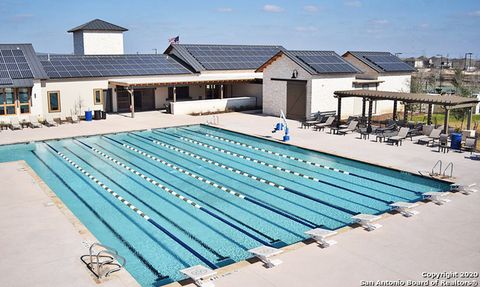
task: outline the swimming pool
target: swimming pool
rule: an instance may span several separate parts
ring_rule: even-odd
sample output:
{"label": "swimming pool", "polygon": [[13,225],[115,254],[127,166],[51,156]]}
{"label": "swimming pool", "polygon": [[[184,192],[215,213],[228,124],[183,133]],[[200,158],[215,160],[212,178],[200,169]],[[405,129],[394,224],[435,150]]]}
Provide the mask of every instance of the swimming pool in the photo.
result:
{"label": "swimming pool", "polygon": [[390,210],[389,204],[398,201],[416,201],[421,199],[421,194],[430,191],[448,191],[448,183],[283,144],[203,125],[172,128],[4,146],[0,146],[0,161],[25,160],[101,243],[115,247],[127,260],[126,268],[142,286],[160,285],[185,278],[177,270],[199,264],[216,268],[250,257],[247,250],[262,245],[285,246],[305,239],[304,231],[321,226],[327,229],[337,229],[352,223],[351,216],[359,213],[380,214]]}

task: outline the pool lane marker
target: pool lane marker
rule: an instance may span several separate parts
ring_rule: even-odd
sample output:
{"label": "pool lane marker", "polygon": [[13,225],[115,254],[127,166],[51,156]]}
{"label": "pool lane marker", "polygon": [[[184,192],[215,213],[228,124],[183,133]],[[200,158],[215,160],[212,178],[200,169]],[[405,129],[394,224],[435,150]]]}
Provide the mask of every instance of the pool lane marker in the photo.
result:
{"label": "pool lane marker", "polygon": [[[354,193],[361,196],[367,197],[373,200],[379,201],[386,204],[390,204],[395,201],[390,201],[381,199],[364,193],[355,191],[355,190],[337,185],[320,179],[309,175],[307,175],[294,171],[278,166],[256,159],[246,156],[227,150],[220,148],[201,142],[183,136],[179,136],[180,139],[187,142],[226,154],[232,156],[256,163],[265,166],[287,173],[320,183],[335,187],[339,189],[344,190],[348,192]],[[348,199],[342,198],[343,200],[352,201]],[[324,193],[332,195],[332,194],[323,191]]]}
{"label": "pool lane marker", "polygon": [[264,152],[270,154],[297,161],[317,167],[344,174],[371,181],[386,185],[418,194],[422,194],[423,193],[403,187],[402,187],[389,183],[374,179],[354,173],[339,169],[331,167],[317,163],[292,156],[257,147],[233,140],[213,135],[214,134],[204,133],[202,132],[201,134],[211,138],[230,143],[258,151]]}
{"label": "pool lane marker", "polygon": [[[234,191],[219,184],[192,173],[182,168],[177,167],[165,161],[159,159],[153,156],[128,145],[122,143],[118,141],[113,140],[125,147],[146,157],[166,165],[174,169],[194,178],[210,185],[228,193],[237,197],[248,201],[271,211],[303,225],[311,228],[315,228],[319,226],[319,225],[311,221],[297,216],[286,211],[282,210],[278,208],[273,208],[262,202],[253,198],[248,197],[238,192]],[[136,135],[138,136],[143,138],[142,136]]]}
{"label": "pool lane marker", "polygon": [[[209,159],[187,151],[175,147],[164,143],[154,138],[151,138],[150,141],[156,144],[161,146],[181,153],[186,155],[200,160],[216,166],[230,171],[244,176],[280,189],[293,193],[311,200],[352,215],[360,214],[360,212],[351,211],[351,210],[338,206],[332,204],[327,202],[296,191],[278,184],[262,178],[255,176],[243,171],[237,169]],[[142,136],[136,135],[140,137]]]}
{"label": "pool lane marker", "polygon": [[[118,165],[123,167],[129,171],[139,176],[145,180],[167,192],[179,198],[202,211],[219,220],[240,232],[261,243],[265,245],[272,245],[271,243],[267,242],[248,232],[229,222],[196,203],[185,197],[179,194],[165,186],[164,186],[153,179],[135,170],[113,158],[101,151],[93,147],[89,147],[94,151]],[[104,137],[113,141],[122,144],[117,141],[106,136]]]}
{"label": "pool lane marker", "polygon": [[74,194],[80,202],[81,202],[86,206],[88,210],[92,212],[118,240],[125,245],[127,249],[131,251],[156,277],[158,277],[157,281],[162,282],[168,283],[173,282],[169,277],[161,274],[147,259],[143,257],[141,253],[135,249],[132,245],[109,224],[99,213],[82,198],[79,195],[71,186],[40,157],[34,150],[30,151],[43,163],[48,170],[54,174],[56,178],[62,182],[64,186]]}
{"label": "pool lane marker", "polygon": [[[121,190],[132,196],[146,206],[151,209],[156,214],[174,226],[183,233],[191,239],[196,242],[201,246],[217,257],[217,265],[219,261],[232,261],[228,256],[224,256],[215,250],[207,244],[188,231],[173,220],[158,211],[152,206],[131,192],[127,190],[122,186],[119,186]],[[83,159],[68,147],[63,147],[72,154],[77,157],[87,165],[95,169],[109,180],[113,182],[117,182],[102,171],[93,167],[93,165]],[[77,141],[83,144],[84,143],[78,140]],[[93,152],[92,151],[88,149],[89,152]]]}
{"label": "pool lane marker", "polygon": [[62,153],[47,143],[44,143],[59,155],[63,159],[95,183],[129,208],[148,222],[167,235],[199,259],[210,267],[214,269],[218,268],[218,266],[204,257],[174,235],[164,228],[138,208],[115,192],[95,177],[81,167]]}

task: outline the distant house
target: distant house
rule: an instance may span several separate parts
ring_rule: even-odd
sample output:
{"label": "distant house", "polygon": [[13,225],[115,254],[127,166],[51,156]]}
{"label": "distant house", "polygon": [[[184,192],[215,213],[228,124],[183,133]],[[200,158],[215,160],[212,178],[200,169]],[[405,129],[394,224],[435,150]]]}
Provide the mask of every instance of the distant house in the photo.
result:
{"label": "distant house", "polygon": [[412,57],[404,59],[404,62],[416,69],[428,68],[429,66],[429,61],[427,57],[422,56],[420,57]]}

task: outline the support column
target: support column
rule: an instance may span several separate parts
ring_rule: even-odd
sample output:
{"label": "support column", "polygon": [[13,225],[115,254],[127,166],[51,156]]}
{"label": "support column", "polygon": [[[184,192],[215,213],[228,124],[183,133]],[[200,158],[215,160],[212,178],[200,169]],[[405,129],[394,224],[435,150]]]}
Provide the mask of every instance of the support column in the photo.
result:
{"label": "support column", "polygon": [[394,100],[393,107],[393,120],[396,121],[397,117],[397,100]]}
{"label": "support column", "polygon": [[467,120],[467,130],[470,130],[471,128],[472,117],[473,111],[473,107],[470,107],[468,111]]}
{"label": "support column", "polygon": [[448,134],[448,126],[449,116],[450,110],[446,108],[448,107],[446,106],[444,106],[445,110],[444,119],[444,126],[443,133]]}
{"label": "support column", "polygon": [[176,102],[176,86],[173,86],[173,102]]}
{"label": "support column", "polygon": [[341,115],[341,98],[339,95],[337,99],[338,100],[337,113],[337,129],[340,125]]}
{"label": "support column", "polygon": [[220,91],[220,99],[223,99],[224,97],[224,86],[222,83]]}
{"label": "support column", "polygon": [[135,117],[135,113],[134,96],[134,89],[129,87],[127,89],[128,93],[129,91],[130,97],[130,106],[131,114],[131,118],[133,118]]}
{"label": "support column", "polygon": [[371,99],[369,99],[368,117],[367,132],[367,133],[371,133],[372,131],[371,120],[372,122],[373,105],[373,100]]}
{"label": "support column", "polygon": [[409,104],[407,103],[404,104],[404,109],[403,120],[405,123],[405,125],[408,119],[408,112]]}
{"label": "support column", "polygon": [[364,96],[362,99],[362,120],[365,124],[366,120],[365,122],[366,110],[366,99]]}
{"label": "support column", "polygon": [[428,104],[427,119],[427,125],[431,125],[432,123],[431,119],[432,117],[432,104]]}

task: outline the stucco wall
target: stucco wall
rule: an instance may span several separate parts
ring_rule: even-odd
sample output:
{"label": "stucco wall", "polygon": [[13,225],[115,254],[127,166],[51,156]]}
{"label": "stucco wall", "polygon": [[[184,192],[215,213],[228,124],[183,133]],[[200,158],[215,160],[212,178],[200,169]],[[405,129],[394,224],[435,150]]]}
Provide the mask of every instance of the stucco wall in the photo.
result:
{"label": "stucco wall", "polygon": [[256,104],[256,97],[237,97],[239,98],[218,99],[200,100],[192,102],[191,101],[187,101],[171,103],[172,114],[177,115],[183,115],[204,113],[208,113],[223,112],[228,110],[239,109],[239,108],[243,109],[254,108]]}
{"label": "stucco wall", "polygon": [[[312,81],[312,98],[311,113],[315,113],[319,111],[323,112],[328,111],[337,111],[338,102],[336,98],[334,98],[334,91],[341,90],[349,90],[353,89],[352,84],[353,80],[355,79],[353,75],[349,77],[328,78],[314,79]],[[354,107],[354,98],[346,98],[342,100],[342,118],[350,116],[355,114]]]}
{"label": "stucco wall", "polygon": [[[111,32],[95,31],[89,32],[85,31],[82,33],[83,47],[83,54],[87,55],[108,54],[124,54],[123,32]],[[78,41],[77,40],[74,35],[74,41]],[[78,46],[75,42],[74,47]]]}

